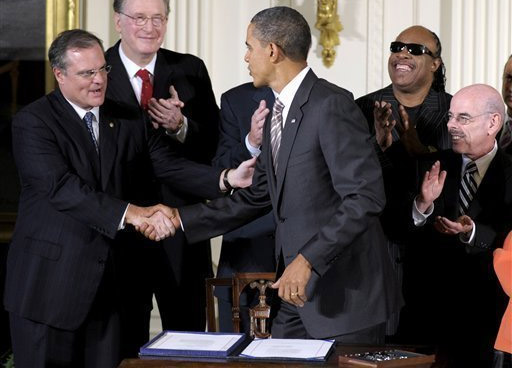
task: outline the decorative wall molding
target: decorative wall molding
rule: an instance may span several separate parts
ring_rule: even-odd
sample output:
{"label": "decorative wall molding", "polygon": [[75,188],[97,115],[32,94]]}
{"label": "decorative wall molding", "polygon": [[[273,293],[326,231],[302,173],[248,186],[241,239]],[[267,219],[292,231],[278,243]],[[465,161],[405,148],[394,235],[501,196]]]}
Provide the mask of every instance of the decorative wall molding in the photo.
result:
{"label": "decorative wall molding", "polygon": [[[340,34],[341,45],[337,47],[336,63],[329,69],[322,64],[321,49],[318,45],[319,32],[314,28],[316,17],[316,0],[171,0],[171,12],[164,46],[173,50],[195,54],[204,60],[209,71],[217,98],[226,90],[239,84],[250,80],[244,60],[246,27],[251,18],[257,11],[272,6],[284,5],[293,7],[302,13],[310,24],[313,34],[313,45],[308,61],[318,75],[353,91],[356,97],[383,87],[390,82],[387,69],[388,45],[400,31],[413,24],[421,24],[437,33],[443,45],[443,57],[447,70],[447,91],[453,93],[463,86],[481,81],[500,89],[503,66],[512,50],[512,6],[510,0],[344,0],[338,1],[338,11],[345,29]],[[87,8],[86,28],[93,31],[104,40],[106,48],[118,40],[112,22],[111,1],[97,0],[82,0]]]}

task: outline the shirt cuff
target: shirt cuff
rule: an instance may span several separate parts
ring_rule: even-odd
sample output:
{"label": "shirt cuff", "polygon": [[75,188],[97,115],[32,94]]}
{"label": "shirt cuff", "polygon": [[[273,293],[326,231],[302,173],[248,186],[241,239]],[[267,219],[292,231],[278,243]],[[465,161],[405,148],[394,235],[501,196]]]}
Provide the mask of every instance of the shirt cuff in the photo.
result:
{"label": "shirt cuff", "polygon": [[430,215],[432,215],[434,208],[434,204],[433,204],[428,208],[427,209],[425,213],[421,213],[418,209],[416,203],[416,197],[413,201],[412,212],[412,216],[414,221],[414,225],[418,227],[419,227],[423,226]]}
{"label": "shirt cuff", "polygon": [[119,232],[119,230],[123,230],[125,227],[125,218],[129,204],[126,207],[120,222],[117,229]]}
{"label": "shirt cuff", "polygon": [[459,239],[462,243],[470,245],[473,245],[475,238],[476,229],[476,225],[472,219],[472,230],[470,235],[468,236],[467,237],[466,233],[460,233],[459,235]]}
{"label": "shirt cuff", "polygon": [[245,143],[246,147],[250,153],[253,157],[257,157],[260,155],[261,151],[259,147],[257,148],[253,147],[249,142],[248,136],[248,133],[245,138]]}
{"label": "shirt cuff", "polygon": [[184,118],[183,123],[179,130],[175,132],[171,132],[168,130],[166,130],[166,134],[172,138],[180,142],[180,143],[184,143],[185,141],[188,130],[188,119],[184,115],[183,120]]}

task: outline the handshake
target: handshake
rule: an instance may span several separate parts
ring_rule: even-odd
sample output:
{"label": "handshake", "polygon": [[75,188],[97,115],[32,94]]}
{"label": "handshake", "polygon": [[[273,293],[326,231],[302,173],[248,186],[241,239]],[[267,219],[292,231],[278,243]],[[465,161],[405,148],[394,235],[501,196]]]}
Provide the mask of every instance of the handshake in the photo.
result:
{"label": "handshake", "polygon": [[178,211],[177,209],[168,207],[164,205],[160,204],[148,207],[141,207],[130,204],[129,203],[125,218],[125,222],[133,226],[139,232],[149,239],[155,241],[159,241],[175,234],[176,230],[181,224]]}

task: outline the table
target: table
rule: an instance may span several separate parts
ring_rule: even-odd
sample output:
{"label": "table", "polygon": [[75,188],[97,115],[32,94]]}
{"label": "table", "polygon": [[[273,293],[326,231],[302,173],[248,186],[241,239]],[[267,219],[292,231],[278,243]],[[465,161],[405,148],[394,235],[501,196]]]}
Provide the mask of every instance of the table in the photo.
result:
{"label": "table", "polygon": [[302,362],[291,361],[285,362],[277,362],[237,360],[190,358],[183,358],[151,359],[125,359],[118,368],[158,368],[177,367],[198,368],[221,367],[238,367],[242,368],[255,367],[273,367],[290,368],[297,367],[301,368],[310,367],[338,367],[338,356],[344,354],[359,353],[367,351],[374,351],[395,349],[413,351],[430,354],[433,353],[428,348],[415,346],[398,346],[394,345],[376,346],[348,345],[337,345],[335,350],[330,356],[327,362],[310,362],[306,361]]}

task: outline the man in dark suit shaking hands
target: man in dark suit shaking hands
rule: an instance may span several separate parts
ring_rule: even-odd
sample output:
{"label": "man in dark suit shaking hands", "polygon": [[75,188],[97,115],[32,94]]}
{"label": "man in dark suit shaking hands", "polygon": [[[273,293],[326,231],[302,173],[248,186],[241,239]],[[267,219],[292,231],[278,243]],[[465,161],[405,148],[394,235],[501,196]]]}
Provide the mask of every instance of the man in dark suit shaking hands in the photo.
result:
{"label": "man in dark suit shaking hands", "polygon": [[251,187],[210,203],[180,208],[173,220],[179,226],[180,215],[186,236],[191,242],[224,233],[272,210],[276,221],[275,252],[278,266],[276,288],[280,297],[272,329],[273,338],[334,338],[342,342],[377,343],[383,339],[383,325],[389,315],[400,307],[401,301],[378,218],[385,201],[379,163],[371,145],[366,121],[354,101],[351,93],[317,77],[308,66],[306,61],[311,42],[310,28],[301,14],[289,7],[274,7],[262,11],[253,17],[247,31],[245,60],[256,87],[269,86],[276,96],[272,111],[265,124],[262,145]]}
{"label": "man in dark suit shaking hands", "polygon": [[152,178],[156,177],[183,191],[193,191],[205,197],[215,197],[224,188],[221,173],[227,171],[197,164],[176,156],[161,139],[159,132],[141,123],[127,110],[105,100],[107,77],[110,67],[105,61],[103,48],[99,39],[86,31],[72,30],[61,33],[49,48],[49,60],[60,88],[26,107],[15,116],[12,127],[14,155],[22,186],[17,222],[8,254],[4,303],[10,314],[11,332],[16,367],[113,367],[119,365],[121,333],[117,287],[119,283],[117,271],[112,263],[116,253],[123,252],[125,242],[137,235],[122,229],[127,225],[149,225],[154,231],[150,238],[157,241],[175,232],[167,217],[173,215],[166,206],[140,207],[135,204],[148,202],[142,194],[151,190]]}

